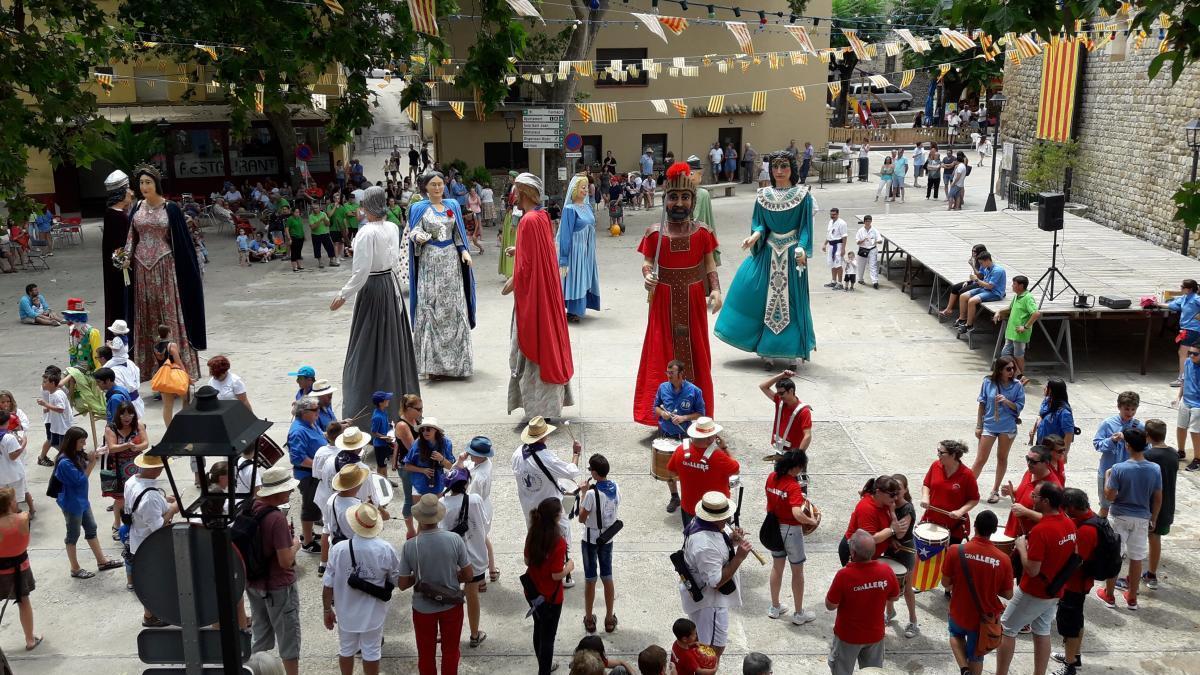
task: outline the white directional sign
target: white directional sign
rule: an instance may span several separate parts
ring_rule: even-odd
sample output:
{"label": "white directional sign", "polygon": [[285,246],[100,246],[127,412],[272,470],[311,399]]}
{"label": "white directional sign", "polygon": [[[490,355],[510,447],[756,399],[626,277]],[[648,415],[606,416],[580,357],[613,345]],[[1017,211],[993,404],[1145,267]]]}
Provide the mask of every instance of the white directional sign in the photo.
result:
{"label": "white directional sign", "polygon": [[522,119],[522,146],[527,149],[561,149],[566,131],[567,118],[565,109],[530,109],[524,111]]}

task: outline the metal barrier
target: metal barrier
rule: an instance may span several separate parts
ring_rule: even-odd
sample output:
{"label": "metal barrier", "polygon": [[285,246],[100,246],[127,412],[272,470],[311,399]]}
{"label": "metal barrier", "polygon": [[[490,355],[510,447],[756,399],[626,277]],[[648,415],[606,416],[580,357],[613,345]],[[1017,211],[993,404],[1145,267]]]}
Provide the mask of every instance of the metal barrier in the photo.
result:
{"label": "metal barrier", "polygon": [[[853,146],[866,142],[879,145],[913,146],[916,142],[934,142],[945,144],[949,141],[948,127],[888,128],[879,127],[875,128],[828,127],[827,142],[837,147],[848,138]],[[958,139],[969,138],[968,134],[960,133]]]}

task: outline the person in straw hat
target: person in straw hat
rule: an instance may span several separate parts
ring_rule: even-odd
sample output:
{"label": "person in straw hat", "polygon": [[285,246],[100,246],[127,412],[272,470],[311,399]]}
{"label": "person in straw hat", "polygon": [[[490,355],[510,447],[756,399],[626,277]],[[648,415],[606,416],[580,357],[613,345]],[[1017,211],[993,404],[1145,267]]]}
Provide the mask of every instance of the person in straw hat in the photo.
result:
{"label": "person in straw hat", "polygon": [[252,652],[269,651],[278,644],[278,651],[288,673],[298,673],[301,639],[299,590],[296,581],[295,562],[297,552],[301,549],[300,541],[293,533],[287,519],[279,507],[288,504],[292,493],[299,485],[299,481],[293,476],[291,467],[281,462],[263,472],[263,480],[251,508],[251,513],[259,522],[254,544],[261,547],[268,557],[268,571],[262,578],[248,579],[246,583],[252,618]]}
{"label": "person in straw hat", "polygon": [[[522,444],[515,450],[512,459],[512,470],[517,483],[517,491],[527,528],[530,524],[532,511],[546,498],[562,499],[565,490],[559,484],[562,480],[578,486],[582,473],[578,466],[583,449],[579,440],[573,441],[571,462],[562,461],[548,448],[544,439],[558,428],[539,416],[532,419],[521,433]],[[571,542],[571,523],[568,514],[569,509],[563,508],[560,519],[560,527],[564,539]],[[568,574],[564,584],[568,589],[574,585],[573,578]]]}
{"label": "person in straw hat", "polygon": [[[347,513],[350,508],[364,501],[359,498],[360,490],[370,477],[372,472],[361,463],[343,465],[332,480],[332,486],[335,491],[322,506],[323,521],[325,525],[323,548],[333,546],[349,538],[352,533]],[[380,508],[380,516],[385,520],[391,518],[386,509]]]}
{"label": "person in straw hat", "polygon": [[333,394],[339,390],[332,386],[327,379],[318,379],[313,382],[311,390],[308,395],[317,399],[318,403],[318,411],[317,424],[322,431],[326,431],[331,423],[338,422],[345,428],[355,422],[351,419],[341,419],[336,416],[332,403]]}
{"label": "person in straw hat", "polygon": [[696,515],[689,510],[709,491],[716,491],[728,496],[730,492],[729,477],[739,474],[740,464],[730,456],[723,440],[719,435],[723,428],[710,417],[699,417],[687,429],[687,437],[675,450],[668,464],[668,470],[677,475],[681,494],[681,519],[685,529]]}
{"label": "person in straw hat", "polygon": [[[475,577],[463,539],[452,532],[439,528],[447,511],[434,494],[424,494],[413,506],[412,513],[419,525],[419,535],[405,542],[401,554],[399,589],[406,590],[419,585],[455,589]],[[418,672],[422,675],[437,675],[436,655],[439,636],[442,649],[442,675],[456,673],[460,655],[460,642],[463,614],[462,595],[455,599],[415,589],[412,600],[412,619],[418,655]]]}
{"label": "person in straw hat", "polygon": [[510,359],[510,375],[507,407],[508,413],[522,407],[527,417],[559,417],[564,406],[575,405],[569,383],[574,371],[566,319],[566,310],[555,242],[550,217],[541,207],[543,196],[542,180],[530,173],[521,173],[514,180],[519,207],[524,213],[519,224],[520,246],[507,248],[504,253],[515,257],[513,276],[504,285],[502,294],[514,294],[514,320],[512,324]]}
{"label": "person in straw hat", "polygon": [[[127,588],[132,588],[133,557],[147,537],[155,531],[170,524],[172,517],[179,512],[179,506],[173,496],[167,496],[156,484],[165,467],[161,458],[141,453],[134,460],[138,474],[125,481],[123,511],[131,516],[132,522],[128,527],[125,561]],[[144,609],[143,625],[147,627],[167,625],[152,614],[148,609]]]}
{"label": "person in straw hat", "polygon": [[[734,507],[726,494],[718,491],[707,491],[698,501],[690,503],[696,516],[685,530],[685,538],[683,547],[684,561],[692,577],[702,590],[702,598],[697,601],[681,583],[680,588],[683,610],[696,625],[700,642],[713,648],[717,655],[717,666],[727,643],[730,608],[741,606],[739,568],[750,552],[751,545],[740,528],[734,528],[731,535],[725,534],[725,527],[734,514]],[[718,590],[728,582],[734,583],[734,590],[728,594]]]}
{"label": "person in straw hat", "polygon": [[330,553],[328,571],[323,580],[322,598],[325,629],[333,630],[336,622],[339,639],[339,668],[342,675],[351,675],[354,671],[355,655],[361,651],[364,672],[370,675],[379,674],[384,625],[388,611],[388,601],[350,586],[349,579],[353,573],[360,579],[380,587],[398,584],[400,577],[400,560],[392,544],[380,537],[386,515],[369,502],[352,505],[343,515],[352,532],[351,537],[336,544]]}

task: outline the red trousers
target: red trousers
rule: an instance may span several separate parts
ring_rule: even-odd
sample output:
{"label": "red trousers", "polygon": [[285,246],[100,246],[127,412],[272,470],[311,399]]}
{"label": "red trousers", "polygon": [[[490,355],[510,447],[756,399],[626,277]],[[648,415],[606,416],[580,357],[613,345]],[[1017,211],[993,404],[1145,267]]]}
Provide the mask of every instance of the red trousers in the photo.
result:
{"label": "red trousers", "polygon": [[457,675],[460,656],[460,640],[464,614],[463,605],[436,613],[421,613],[413,610],[412,617],[418,652],[418,670],[420,675],[437,675],[436,658],[438,634],[441,636],[442,658],[441,675]]}

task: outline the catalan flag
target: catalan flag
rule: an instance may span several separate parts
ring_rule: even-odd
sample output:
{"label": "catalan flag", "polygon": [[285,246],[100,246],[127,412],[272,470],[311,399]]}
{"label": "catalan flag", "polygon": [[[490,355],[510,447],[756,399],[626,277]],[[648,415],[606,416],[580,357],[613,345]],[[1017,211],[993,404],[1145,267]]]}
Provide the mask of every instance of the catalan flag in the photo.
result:
{"label": "catalan flag", "polygon": [[460,120],[464,118],[464,101],[450,101],[449,104],[450,107],[456,116]]}
{"label": "catalan flag", "polygon": [[751,111],[759,113],[765,112],[767,93],[766,91],[757,91],[752,95],[751,104]]}
{"label": "catalan flag", "polygon": [[205,53],[209,56],[212,61],[217,61],[218,57],[215,48],[201,44],[197,43],[193,45],[195,49],[199,50]]}
{"label": "catalan flag", "polygon": [[324,4],[330,11],[336,15],[341,15],[344,13],[344,9],[340,3],[336,0],[324,0]]}
{"label": "catalan flag", "polygon": [[911,29],[896,29],[895,31],[908,45],[913,52],[920,53],[924,51],[928,51],[929,47],[928,42],[917,38],[912,34]]}
{"label": "catalan flag", "polygon": [[656,99],[651,101],[651,103],[656,112],[666,115],[668,112],[666,101],[661,99]]}
{"label": "catalan flag", "polygon": [[420,106],[417,101],[413,101],[404,109],[411,122],[416,123],[420,117]]}
{"label": "catalan flag", "polygon": [[798,102],[806,102],[806,92],[804,86],[795,86],[788,89]]}
{"label": "catalan flag", "polygon": [[675,98],[677,99],[670,99],[670,102],[681,118],[686,118],[688,110],[686,103],[681,99]]}
{"label": "catalan flag", "polygon": [[733,35],[738,44],[741,51],[746,54],[753,54],[754,50],[746,22],[730,21],[725,22],[728,29]]}
{"label": "catalan flag", "polygon": [[944,27],[938,29],[952,47],[960,53],[976,46],[975,42],[968,36],[958,31]]}
{"label": "catalan flag", "polygon": [[660,38],[666,43],[667,39],[663,30],[663,26],[655,15],[636,12],[632,14],[653,34]]}
{"label": "catalan flag", "polygon": [[854,54],[861,60],[870,60],[870,56],[868,55],[863,42],[857,35],[857,30],[853,29],[841,29],[849,44]]}
{"label": "catalan flag", "polygon": [[943,63],[938,66],[939,71],[939,75],[938,80],[940,81],[949,71],[952,66],[948,63]]}
{"label": "catalan flag", "polygon": [[901,47],[899,43],[893,41],[891,42],[884,43],[885,54],[890,57],[895,57],[900,55]]}
{"label": "catalan flag", "polygon": [[508,4],[519,16],[535,18],[541,20],[544,25],[545,21],[538,12],[529,0],[507,0]]}
{"label": "catalan flag", "polygon": [[724,110],[724,95],[714,95],[709,98],[707,106],[708,112],[715,114],[721,114]]}
{"label": "catalan flag", "polygon": [[1015,44],[1018,54],[1021,59],[1029,59],[1041,53],[1042,49],[1035,39],[1029,34],[1022,34],[1016,38]]}
{"label": "catalan flag", "polygon": [[263,114],[264,110],[264,92],[261,88],[254,92],[254,101],[256,113]]}
{"label": "catalan flag", "polygon": [[832,98],[836,99],[840,95],[841,89],[841,82],[828,82],[828,89]]}
{"label": "catalan flag", "polygon": [[436,0],[407,0],[413,29],[417,32],[436,37],[440,35],[436,21]]}
{"label": "catalan flag", "polygon": [[607,103],[594,103],[588,104],[592,109],[592,117],[595,122],[607,124],[615,123],[619,121],[617,109],[617,104],[612,101]]}
{"label": "catalan flag", "polygon": [[902,74],[900,88],[903,89],[907,88],[912,82],[915,77],[915,69],[905,70]]}
{"label": "catalan flag", "polygon": [[913,587],[920,591],[929,591],[939,586],[942,578],[942,567],[946,554],[946,543],[939,543],[929,542],[918,537],[913,541],[916,552],[917,562],[912,572],[913,576]]}
{"label": "catalan flag", "polygon": [[686,18],[669,16],[659,16],[658,21],[675,35],[678,36],[688,27],[688,22]]}
{"label": "catalan flag", "polygon": [[582,122],[587,123],[591,122],[591,112],[588,104],[576,103],[575,106],[577,111],[580,116]]}
{"label": "catalan flag", "polygon": [[868,79],[872,85],[881,89],[884,89],[891,84],[888,79],[881,75],[876,74],[868,76]]}
{"label": "catalan flag", "polygon": [[1078,42],[1071,40],[1056,40],[1046,45],[1043,57],[1041,87],[1037,121],[1036,138],[1058,142],[1065,142],[1071,138],[1080,63],[1080,51]]}
{"label": "catalan flag", "polygon": [[799,43],[803,51],[816,55],[817,51],[806,30],[803,26],[787,25],[788,31]]}

